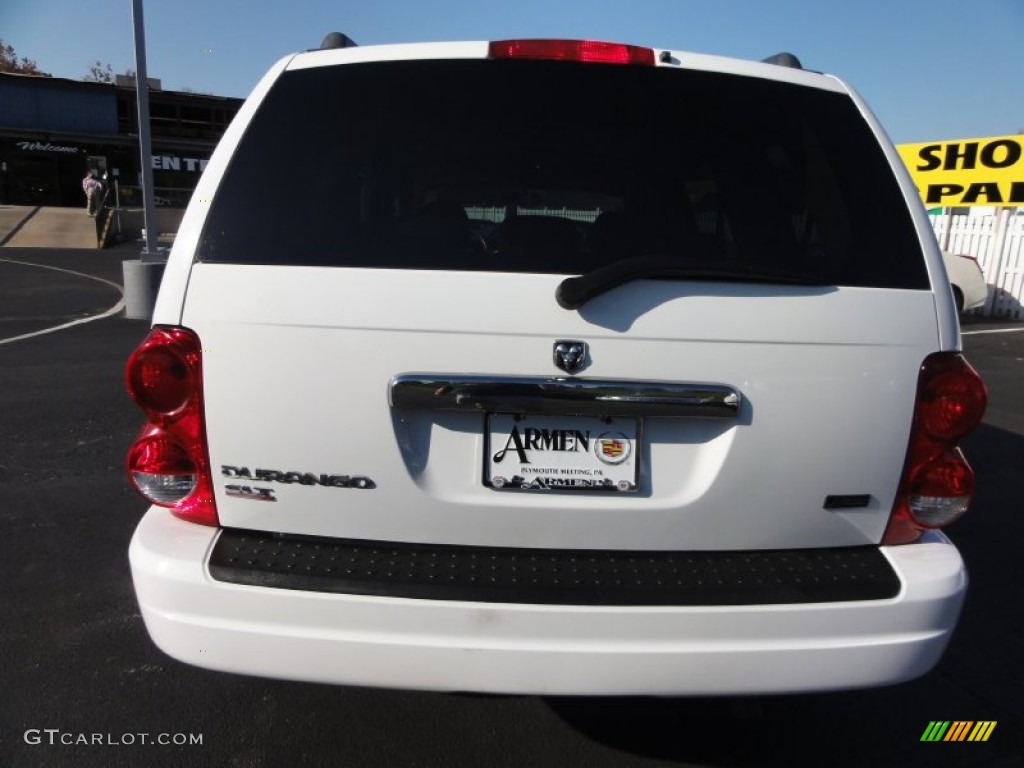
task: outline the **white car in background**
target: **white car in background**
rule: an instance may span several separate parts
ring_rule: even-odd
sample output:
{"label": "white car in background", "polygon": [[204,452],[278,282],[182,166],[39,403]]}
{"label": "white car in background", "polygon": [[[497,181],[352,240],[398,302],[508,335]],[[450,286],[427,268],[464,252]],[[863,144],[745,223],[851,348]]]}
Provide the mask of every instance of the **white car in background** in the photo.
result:
{"label": "white car in background", "polygon": [[962,312],[983,306],[986,302],[988,289],[983,272],[978,261],[975,257],[964,254],[956,254],[943,250],[943,258],[952,288],[956,305],[958,312]]}

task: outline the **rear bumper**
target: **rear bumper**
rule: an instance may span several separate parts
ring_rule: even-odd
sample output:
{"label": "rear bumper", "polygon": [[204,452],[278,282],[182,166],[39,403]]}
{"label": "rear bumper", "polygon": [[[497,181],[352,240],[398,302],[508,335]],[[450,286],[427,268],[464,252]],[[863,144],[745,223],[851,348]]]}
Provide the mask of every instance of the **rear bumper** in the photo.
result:
{"label": "rear bumper", "polygon": [[209,576],[208,560],[219,531],[179,521],[163,509],[150,509],[139,525],[129,550],[133,577],[145,624],[156,645],[176,659],[207,668],[267,677],[344,684],[436,690],[569,695],[702,695],[800,692],[876,686],[899,682],[924,674],[938,661],[957,621],[967,576],[956,548],[939,533],[921,543],[882,549],[903,583],[895,598],[841,602],[758,605],[619,606],[509,604],[354,595],[224,583]]}

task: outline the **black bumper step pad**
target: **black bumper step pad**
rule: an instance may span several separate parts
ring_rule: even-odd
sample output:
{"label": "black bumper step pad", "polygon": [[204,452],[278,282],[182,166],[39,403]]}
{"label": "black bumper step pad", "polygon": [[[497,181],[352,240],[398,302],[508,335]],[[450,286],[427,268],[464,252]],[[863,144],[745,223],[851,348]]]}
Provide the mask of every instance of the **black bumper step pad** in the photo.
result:
{"label": "black bumper step pad", "polygon": [[215,580],[244,585],[319,592],[494,603],[629,606],[708,606],[819,603],[889,599],[900,593],[900,580],[881,551],[875,546],[779,551],[704,552],[580,550],[460,546],[340,539],[229,529],[223,529],[213,549],[208,570]]}

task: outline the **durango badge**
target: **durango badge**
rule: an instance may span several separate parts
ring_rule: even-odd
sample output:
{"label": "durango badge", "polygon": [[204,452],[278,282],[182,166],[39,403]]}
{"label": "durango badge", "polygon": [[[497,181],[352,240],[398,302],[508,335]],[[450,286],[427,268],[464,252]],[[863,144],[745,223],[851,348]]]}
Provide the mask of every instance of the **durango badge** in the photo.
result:
{"label": "durango badge", "polygon": [[588,347],[585,342],[574,340],[555,340],[553,350],[553,359],[556,366],[567,373],[574,374],[582,369],[586,361]]}
{"label": "durango badge", "polygon": [[[308,486],[316,485],[320,486],[340,488],[374,489],[378,486],[370,477],[358,476],[323,474],[317,474],[306,472],[259,469],[251,470],[247,467],[222,465],[222,476],[230,478],[237,478],[262,482],[275,482],[287,484],[298,484]],[[257,497],[238,493],[230,494],[247,498]]]}

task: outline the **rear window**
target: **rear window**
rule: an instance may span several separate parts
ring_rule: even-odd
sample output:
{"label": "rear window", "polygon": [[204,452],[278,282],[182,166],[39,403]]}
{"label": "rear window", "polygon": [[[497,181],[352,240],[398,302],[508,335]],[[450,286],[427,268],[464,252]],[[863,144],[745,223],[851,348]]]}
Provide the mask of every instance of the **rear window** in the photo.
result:
{"label": "rear window", "polygon": [[621,259],[651,255],[743,273],[776,270],[829,284],[906,288],[929,287],[915,230],[885,157],[852,101],[844,95],[733,75],[651,68],[556,62],[469,60],[357,64],[285,72],[274,85],[244,135],[216,193],[200,243],[198,258],[208,262],[578,274]]}

